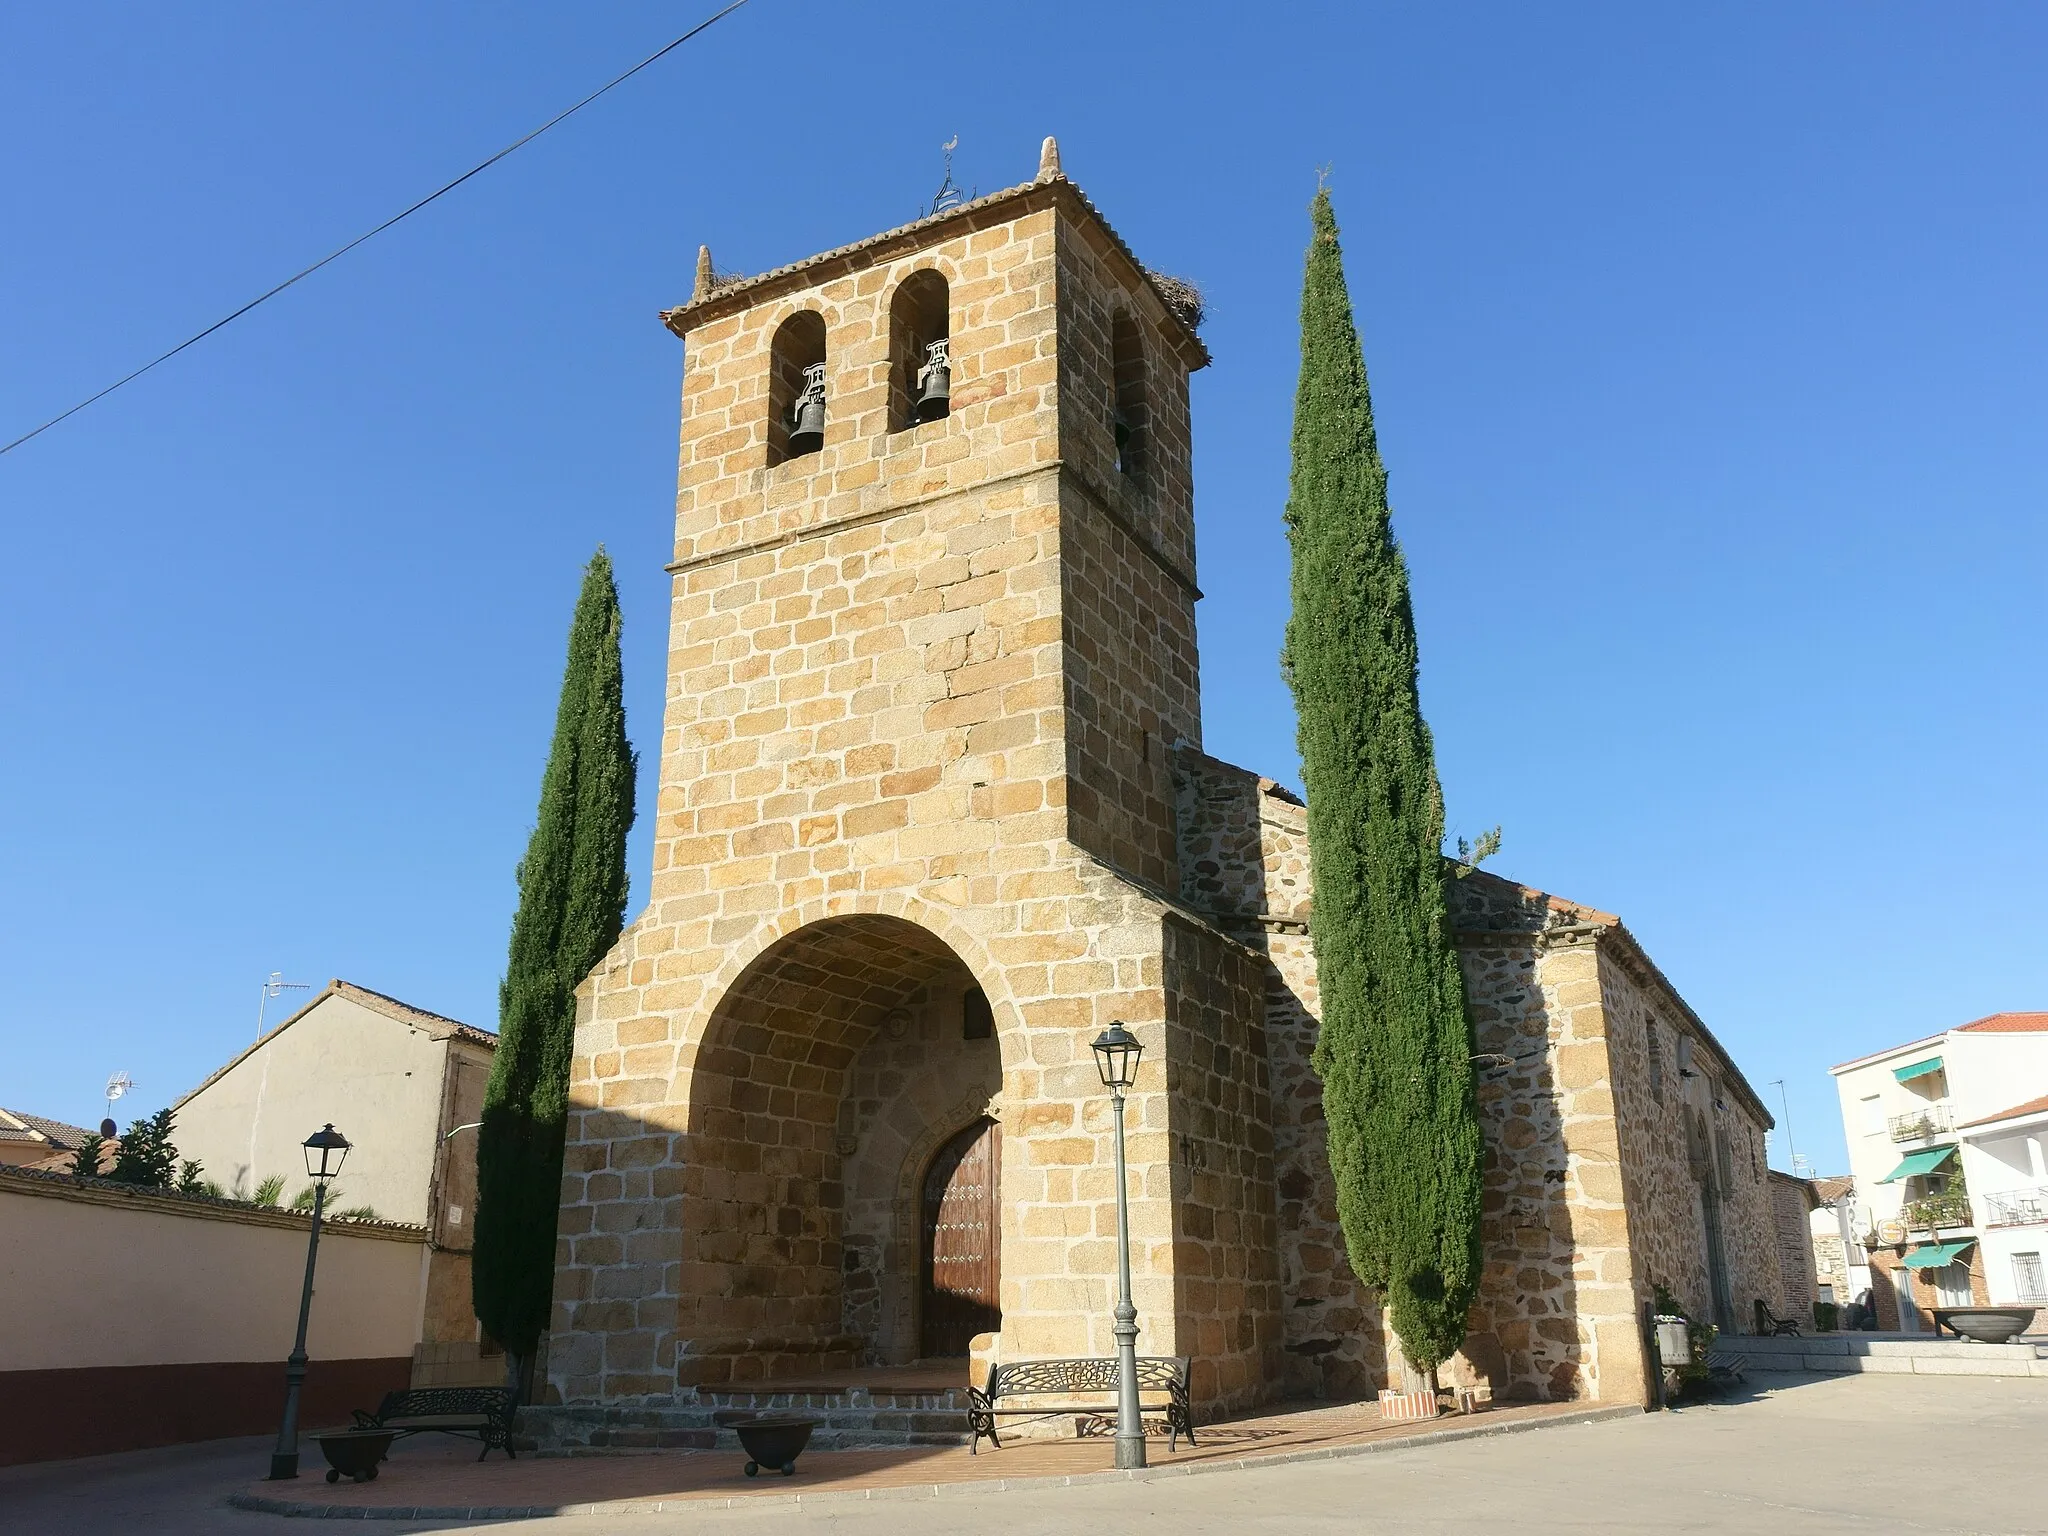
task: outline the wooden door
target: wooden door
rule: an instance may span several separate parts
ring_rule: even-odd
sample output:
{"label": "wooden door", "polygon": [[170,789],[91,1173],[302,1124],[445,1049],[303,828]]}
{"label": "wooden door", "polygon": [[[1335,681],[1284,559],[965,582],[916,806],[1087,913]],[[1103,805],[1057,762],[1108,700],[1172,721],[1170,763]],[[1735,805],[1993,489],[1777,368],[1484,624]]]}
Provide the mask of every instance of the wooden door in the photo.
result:
{"label": "wooden door", "polygon": [[925,1176],[922,1198],[922,1305],[921,1354],[926,1357],[967,1356],[974,1335],[999,1329],[1000,1129],[994,1120],[983,1119],[954,1136],[935,1156]]}

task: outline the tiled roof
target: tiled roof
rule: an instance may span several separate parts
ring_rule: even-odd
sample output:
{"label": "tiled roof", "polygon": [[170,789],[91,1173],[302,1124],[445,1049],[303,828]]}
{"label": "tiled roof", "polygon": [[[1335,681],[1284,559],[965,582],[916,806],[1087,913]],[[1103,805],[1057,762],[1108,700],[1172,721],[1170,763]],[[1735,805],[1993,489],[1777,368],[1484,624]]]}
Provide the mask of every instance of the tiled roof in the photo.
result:
{"label": "tiled roof", "polygon": [[2023,1116],[2048,1112],[2048,1096],[2042,1096],[1989,1115],[1962,1123],[1961,1128],[1990,1124]]}
{"label": "tiled roof", "polygon": [[339,995],[356,1004],[423,1031],[438,1040],[455,1036],[494,1050],[497,1044],[497,1034],[414,1006],[337,977],[297,1011],[222,1065],[192,1090],[180,1097],[173,1107],[178,1108],[227,1074],[230,1070],[331,997]]}
{"label": "tiled roof", "polygon": [[2048,1032],[2048,1012],[2001,1012],[1957,1027],[1958,1031],[1981,1032]]}
{"label": "tiled roof", "polygon": [[1813,1181],[1815,1192],[1824,1204],[1832,1204],[1841,1197],[1853,1193],[1854,1180],[1852,1175],[1819,1177]]}
{"label": "tiled roof", "polygon": [[1832,1074],[1878,1061],[1885,1057],[1902,1052],[1935,1046],[1950,1033],[1975,1032],[2048,1032],[2048,1012],[2000,1012],[1913,1042],[1872,1052],[1830,1068]]}
{"label": "tiled roof", "polygon": [[90,1132],[70,1124],[23,1112],[0,1109],[0,1140],[17,1141],[46,1141],[68,1152],[75,1150]]}
{"label": "tiled roof", "polygon": [[495,1033],[425,1010],[356,984],[337,979],[330,984],[330,991],[391,1017],[419,1026],[437,1037],[456,1034],[492,1048],[498,1043]]}
{"label": "tiled roof", "polygon": [[1060,172],[1040,179],[1006,188],[884,232],[748,277],[719,284],[710,293],[660,314],[665,325],[679,337],[708,319],[743,310],[786,285],[810,286],[924,243],[940,228],[955,224],[974,226],[992,213],[1028,200],[1065,201],[1088,217],[1151,290],[1173,325],[1175,339],[1190,371],[1207,365],[1210,356],[1194,329],[1159,289],[1158,282],[1084,192]]}

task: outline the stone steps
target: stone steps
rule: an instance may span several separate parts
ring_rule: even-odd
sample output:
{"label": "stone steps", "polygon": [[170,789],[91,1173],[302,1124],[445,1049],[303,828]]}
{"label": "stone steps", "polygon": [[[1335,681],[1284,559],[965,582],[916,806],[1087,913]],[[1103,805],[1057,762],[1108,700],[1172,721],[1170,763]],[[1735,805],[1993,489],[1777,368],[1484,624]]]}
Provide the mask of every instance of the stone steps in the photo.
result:
{"label": "stone steps", "polygon": [[964,1388],[935,1391],[892,1391],[855,1387],[837,1391],[696,1389],[680,1391],[672,1406],[539,1406],[520,1410],[515,1446],[544,1455],[600,1454],[665,1449],[737,1448],[737,1439],[724,1425],[728,1416],[790,1412],[825,1420],[813,1434],[809,1447],[829,1450],[966,1444],[968,1398]]}
{"label": "stone steps", "polygon": [[1821,1334],[1805,1337],[1724,1336],[1714,1347],[1714,1359],[1745,1358],[1749,1372],[1849,1373],[2048,1377],[2048,1360],[2035,1340],[2019,1340],[1997,1345],[1926,1335],[1874,1334]]}

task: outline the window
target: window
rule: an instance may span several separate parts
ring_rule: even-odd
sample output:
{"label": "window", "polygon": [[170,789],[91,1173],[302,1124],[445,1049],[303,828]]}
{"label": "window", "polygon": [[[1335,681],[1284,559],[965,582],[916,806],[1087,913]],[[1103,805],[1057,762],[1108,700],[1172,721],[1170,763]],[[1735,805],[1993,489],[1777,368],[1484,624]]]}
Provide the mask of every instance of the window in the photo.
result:
{"label": "window", "polygon": [[1112,324],[1113,399],[1112,420],[1118,473],[1134,484],[1142,484],[1148,441],[1149,416],[1142,340],[1135,320],[1126,312],[1118,312]]}
{"label": "window", "polygon": [[949,415],[951,374],[949,292],[945,278],[934,270],[921,270],[910,275],[896,289],[890,308],[890,430],[895,433]]}
{"label": "window", "polygon": [[992,1038],[993,1033],[993,1020],[991,1007],[983,990],[979,988],[973,988],[964,993],[962,1008],[962,1040],[980,1040]]}
{"label": "window", "polygon": [[2014,1253],[2012,1261],[2016,1299],[2021,1302],[2048,1302],[2048,1279],[2044,1279],[2042,1255],[2038,1251]]}
{"label": "window", "polygon": [[768,463],[774,465],[821,450],[826,406],[825,376],[826,328],[822,315],[806,309],[790,316],[778,328],[772,341],[769,388]]}
{"label": "window", "polygon": [[1860,1117],[1864,1135],[1885,1135],[1887,1130],[1881,1095],[1869,1095],[1860,1098]]}
{"label": "window", "polygon": [[1970,1306],[1972,1299],[1969,1270],[1966,1264],[1952,1263],[1933,1270],[1932,1277],[1938,1305],[1945,1308]]}

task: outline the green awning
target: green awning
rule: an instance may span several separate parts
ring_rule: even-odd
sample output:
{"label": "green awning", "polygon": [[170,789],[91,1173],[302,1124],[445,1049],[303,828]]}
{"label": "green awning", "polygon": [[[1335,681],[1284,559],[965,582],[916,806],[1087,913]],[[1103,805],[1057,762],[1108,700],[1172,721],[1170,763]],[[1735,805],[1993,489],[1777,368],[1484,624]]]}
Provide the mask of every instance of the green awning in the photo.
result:
{"label": "green awning", "polygon": [[1902,1083],[1942,1070],[1943,1062],[1941,1057],[1935,1056],[1895,1070],[1895,1079]]}
{"label": "green awning", "polygon": [[1916,1247],[1907,1254],[1904,1261],[1906,1267],[1910,1269],[1927,1269],[1944,1267],[1954,1262],[1957,1258],[1974,1245],[1973,1239],[1943,1244],[1926,1244]]}
{"label": "green awning", "polygon": [[1956,1147],[1946,1146],[1911,1153],[1888,1175],[1878,1182],[1882,1184],[1894,1182],[1910,1177],[1929,1174],[1939,1169],[1955,1154]]}

